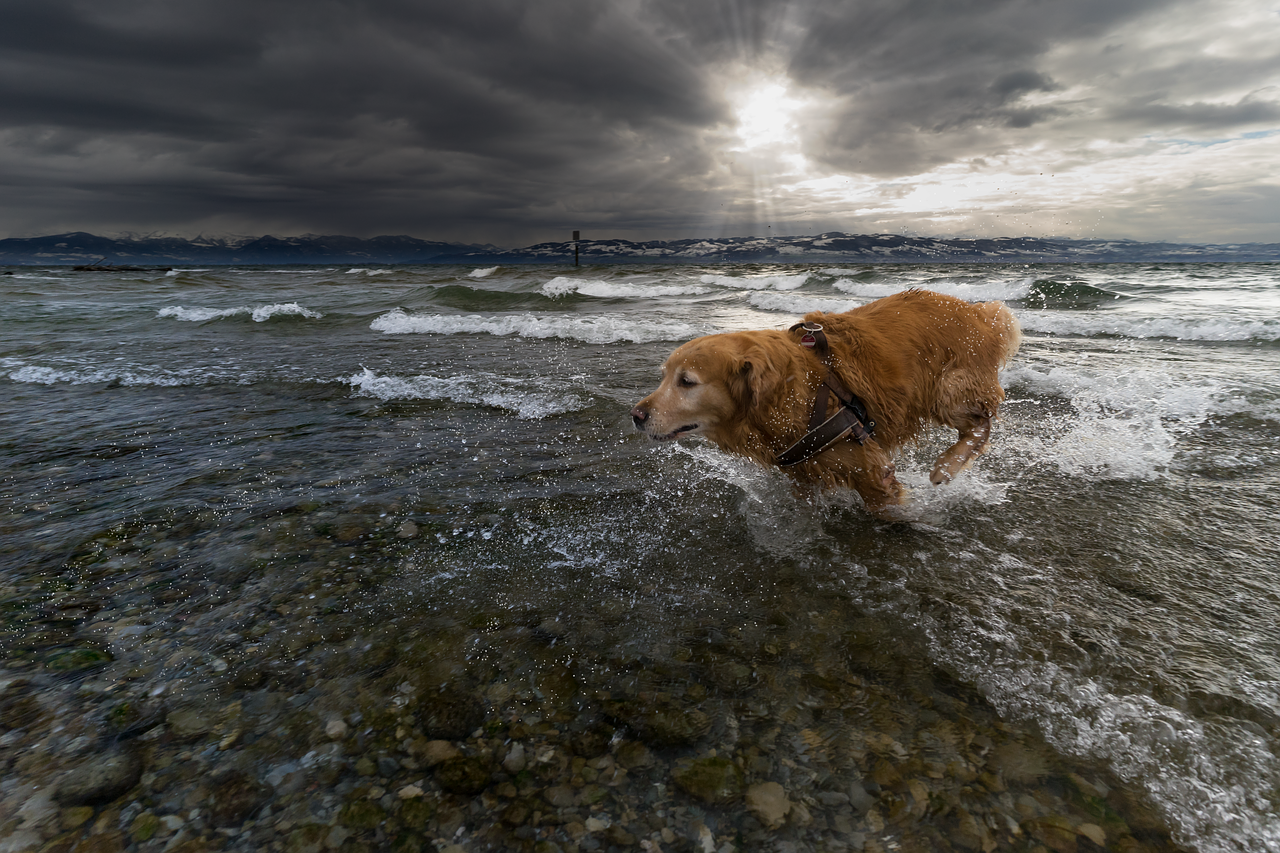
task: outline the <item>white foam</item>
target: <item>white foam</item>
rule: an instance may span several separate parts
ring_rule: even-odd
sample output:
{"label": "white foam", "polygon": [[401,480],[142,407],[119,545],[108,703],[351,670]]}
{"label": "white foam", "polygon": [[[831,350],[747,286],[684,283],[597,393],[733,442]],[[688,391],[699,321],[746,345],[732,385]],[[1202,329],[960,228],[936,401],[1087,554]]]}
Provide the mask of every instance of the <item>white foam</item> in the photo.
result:
{"label": "white foam", "polygon": [[169,318],[191,322],[200,322],[247,314],[256,322],[264,322],[276,316],[298,316],[310,319],[318,319],[322,317],[321,313],[313,311],[297,303],[280,303],[255,307],[243,306],[229,309],[191,308],[180,306],[171,306],[160,309],[156,315],[161,318]]}
{"label": "white foam", "polygon": [[181,274],[188,273],[194,273],[209,272],[209,268],[197,269],[175,269],[177,268],[169,270],[166,274],[167,277],[175,277]]}
{"label": "white foam", "polygon": [[252,309],[252,317],[255,322],[263,322],[275,316],[299,316],[311,319],[318,319],[322,317],[321,313],[310,310],[294,302],[262,306]]}
{"label": "white foam", "polygon": [[[1143,370],[1118,375],[1104,370],[1058,366],[1045,370],[1020,362],[1006,370],[1001,380],[1007,389],[1024,389],[1036,393],[1068,397],[1074,410],[1070,415],[1045,415],[1034,432],[1009,436],[1008,443],[1032,459],[1055,466],[1066,475],[1120,479],[1154,479],[1166,475],[1177,450],[1177,434],[1202,419],[1207,411],[1206,398],[1169,384],[1168,378]],[[1177,423],[1178,416],[1186,417],[1187,423]]]}
{"label": "white foam", "polygon": [[618,315],[581,316],[554,314],[453,315],[437,314],[411,315],[399,308],[374,319],[369,328],[388,334],[470,334],[481,333],[499,336],[514,335],[531,338],[565,338],[596,344],[626,341],[637,343],[685,339],[712,331],[684,322],[642,319]]}
{"label": "white foam", "polygon": [[792,314],[806,314],[813,311],[836,312],[848,311],[863,304],[857,301],[786,293],[759,292],[748,294],[747,301],[755,307],[768,311]]}
{"label": "white foam", "polygon": [[362,273],[369,276],[383,275],[392,274],[395,270],[385,269],[352,268],[352,269],[347,270],[346,274],[358,274]]}
{"label": "white foam", "polygon": [[522,419],[539,419],[582,409],[588,402],[573,393],[551,393],[543,391],[529,391],[529,387],[544,387],[544,383],[537,383],[521,378],[506,378],[488,374],[448,377],[379,375],[367,368],[344,380],[353,387],[357,395],[385,400],[445,400],[466,404],[481,404],[510,411]]}
{"label": "white foam", "polygon": [[496,272],[499,268],[497,265],[493,267],[485,268],[477,268],[469,273],[469,277],[476,278],[484,278],[489,276]]}
{"label": "white foam", "polygon": [[16,382],[45,385],[68,384],[73,385],[102,384],[112,382],[130,386],[151,386],[172,387],[201,384],[201,379],[190,371],[164,374],[142,374],[127,370],[112,370],[96,368],[72,369],[61,369],[44,366],[28,365],[8,373],[8,378]]}
{"label": "white foam", "polygon": [[796,274],[780,274],[745,276],[734,276],[718,274],[706,274],[700,277],[701,283],[734,289],[751,290],[794,290],[804,285],[809,277],[808,272]]}
{"label": "white foam", "polygon": [[191,322],[200,322],[243,314],[251,313],[252,309],[248,307],[241,307],[229,309],[191,308],[180,306],[169,306],[159,310],[157,316],[161,318],[169,318]]}
{"label": "white foam", "polygon": [[712,490],[723,491],[726,485],[742,492],[738,509],[754,545],[763,552],[787,559],[827,537],[820,518],[806,501],[798,498],[793,481],[778,469],[764,466],[746,458],[728,453],[704,441],[667,443],[655,446],[653,451],[681,463],[678,471],[668,468],[665,474],[675,476],[668,482],[647,491],[650,498],[664,505],[682,498],[686,488],[706,488],[705,483],[710,482]]}
{"label": "white foam", "polygon": [[1202,314],[1185,314],[1180,316],[1144,317],[1116,312],[1097,311],[1064,312],[1056,311],[1023,311],[1017,312],[1024,331],[1063,335],[1093,336],[1108,335],[1137,338],[1167,338],[1189,341],[1209,341],[1280,340],[1280,320],[1260,319],[1243,316],[1206,316]]}
{"label": "white foam", "polygon": [[1140,369],[1116,370],[1114,364],[1100,362],[1097,366],[1060,364],[1050,365],[1016,362],[1002,373],[1002,381],[1007,385],[1041,394],[1069,397],[1077,407],[1116,413],[1149,413],[1165,418],[1176,419],[1192,427],[1211,414],[1233,413],[1248,405],[1214,380],[1206,377],[1184,376],[1165,370]]}
{"label": "white foam", "polygon": [[1002,382],[1013,399],[1020,392],[1069,398],[1073,411],[1066,415],[1045,414],[1034,431],[1010,434],[1006,440],[1031,459],[1056,466],[1062,473],[1075,476],[1127,479],[1154,479],[1167,476],[1181,449],[1183,437],[1211,417],[1242,413],[1266,419],[1275,417],[1275,399],[1254,399],[1221,381],[1203,376],[1178,374],[1169,370],[1139,369],[1117,370],[1114,364],[1100,361],[1097,365],[1016,363],[1002,372]]}
{"label": "white foam", "polygon": [[544,295],[554,298],[574,293],[601,298],[645,298],[688,295],[695,295],[711,292],[709,287],[694,285],[646,285],[614,282],[592,279],[580,279],[561,276],[553,279],[542,286],[541,291]]}
{"label": "white foam", "polygon": [[1028,278],[1010,280],[988,279],[965,280],[957,279],[945,279],[916,282],[861,282],[841,277],[831,285],[838,290],[867,300],[876,299],[902,292],[916,286],[922,287],[928,290],[953,296],[972,302],[999,300],[1011,300],[1025,298],[1031,291],[1035,280]]}

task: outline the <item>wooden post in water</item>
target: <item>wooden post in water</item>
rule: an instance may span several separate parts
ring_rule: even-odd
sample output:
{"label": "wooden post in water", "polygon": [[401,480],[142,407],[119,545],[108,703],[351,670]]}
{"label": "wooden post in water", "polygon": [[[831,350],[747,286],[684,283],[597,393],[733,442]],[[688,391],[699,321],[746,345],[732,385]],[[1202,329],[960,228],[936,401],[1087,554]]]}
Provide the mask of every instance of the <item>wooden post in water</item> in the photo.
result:
{"label": "wooden post in water", "polygon": [[575,267],[579,265],[579,248],[578,244],[580,237],[580,232],[576,229],[573,233],[574,251]]}

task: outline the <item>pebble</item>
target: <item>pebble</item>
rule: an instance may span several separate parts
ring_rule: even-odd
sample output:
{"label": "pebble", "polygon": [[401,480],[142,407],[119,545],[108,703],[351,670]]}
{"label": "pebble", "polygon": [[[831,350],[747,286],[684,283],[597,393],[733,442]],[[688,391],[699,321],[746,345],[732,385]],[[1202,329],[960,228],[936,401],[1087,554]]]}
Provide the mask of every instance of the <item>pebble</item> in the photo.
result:
{"label": "pebble", "polygon": [[58,782],[53,797],[64,806],[79,805],[93,805],[114,799],[133,787],[141,777],[143,766],[140,756],[132,749],[114,748],[106,752],[90,757],[64,775]]}
{"label": "pebble", "polygon": [[212,778],[208,802],[210,820],[215,827],[226,827],[237,826],[252,816],[270,800],[272,792],[269,788],[243,772],[232,770]]}
{"label": "pebble", "polygon": [[517,774],[525,768],[526,764],[526,755],[524,745],[518,741],[511,746],[502,762],[502,766],[508,773]]}
{"label": "pebble", "polygon": [[792,805],[781,785],[775,782],[766,782],[753,785],[747,789],[745,796],[746,807],[766,829],[776,829],[782,826],[791,810]]}
{"label": "pebble", "polygon": [[443,740],[422,740],[414,742],[409,751],[415,756],[428,768],[433,767],[445,761],[458,757],[462,754],[451,742]]}
{"label": "pebble", "polygon": [[77,828],[93,817],[95,809],[91,806],[73,806],[75,807],[65,808],[59,813],[59,824],[63,830],[69,830]]}
{"label": "pebble", "polygon": [[744,791],[744,772],[728,758],[711,756],[679,763],[672,771],[672,777],[678,787],[697,799],[710,804],[725,804],[737,799]]}
{"label": "pebble", "polygon": [[1100,847],[1106,847],[1106,833],[1100,826],[1090,823],[1083,823],[1076,827],[1077,833],[1086,837],[1095,844]]}
{"label": "pebble", "polygon": [[195,740],[213,731],[215,724],[213,720],[205,709],[193,707],[186,707],[173,710],[166,714],[165,721],[166,725],[173,736],[181,740]]}

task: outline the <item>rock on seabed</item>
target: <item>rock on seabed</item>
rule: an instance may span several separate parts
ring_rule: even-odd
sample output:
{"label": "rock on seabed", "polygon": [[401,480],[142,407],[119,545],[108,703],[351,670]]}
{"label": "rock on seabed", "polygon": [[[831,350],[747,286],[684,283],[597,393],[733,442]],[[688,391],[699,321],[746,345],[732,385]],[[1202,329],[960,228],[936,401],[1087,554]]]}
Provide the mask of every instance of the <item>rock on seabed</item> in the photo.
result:
{"label": "rock on seabed", "polygon": [[745,796],[746,807],[766,829],[776,829],[782,825],[793,807],[782,786],[775,782],[766,782],[753,785],[747,789]]}
{"label": "rock on seabed", "polygon": [[734,801],[742,795],[744,786],[743,770],[727,758],[717,756],[700,758],[680,764],[672,771],[672,776],[679,789],[708,804],[724,804]]}
{"label": "rock on seabed", "polygon": [[90,758],[67,773],[57,784],[54,795],[55,799],[64,806],[97,804],[114,799],[136,785],[142,774],[143,762],[135,750],[122,748],[113,748],[108,751]]}

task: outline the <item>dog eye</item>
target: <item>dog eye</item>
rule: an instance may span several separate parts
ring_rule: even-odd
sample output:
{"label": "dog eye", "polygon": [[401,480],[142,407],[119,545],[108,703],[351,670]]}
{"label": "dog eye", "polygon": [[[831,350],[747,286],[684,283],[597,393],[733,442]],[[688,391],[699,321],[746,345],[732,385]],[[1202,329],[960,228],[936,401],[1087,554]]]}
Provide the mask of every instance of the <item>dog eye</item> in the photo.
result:
{"label": "dog eye", "polygon": [[678,380],[677,384],[681,387],[693,387],[698,384],[694,379],[687,375],[682,375]]}

